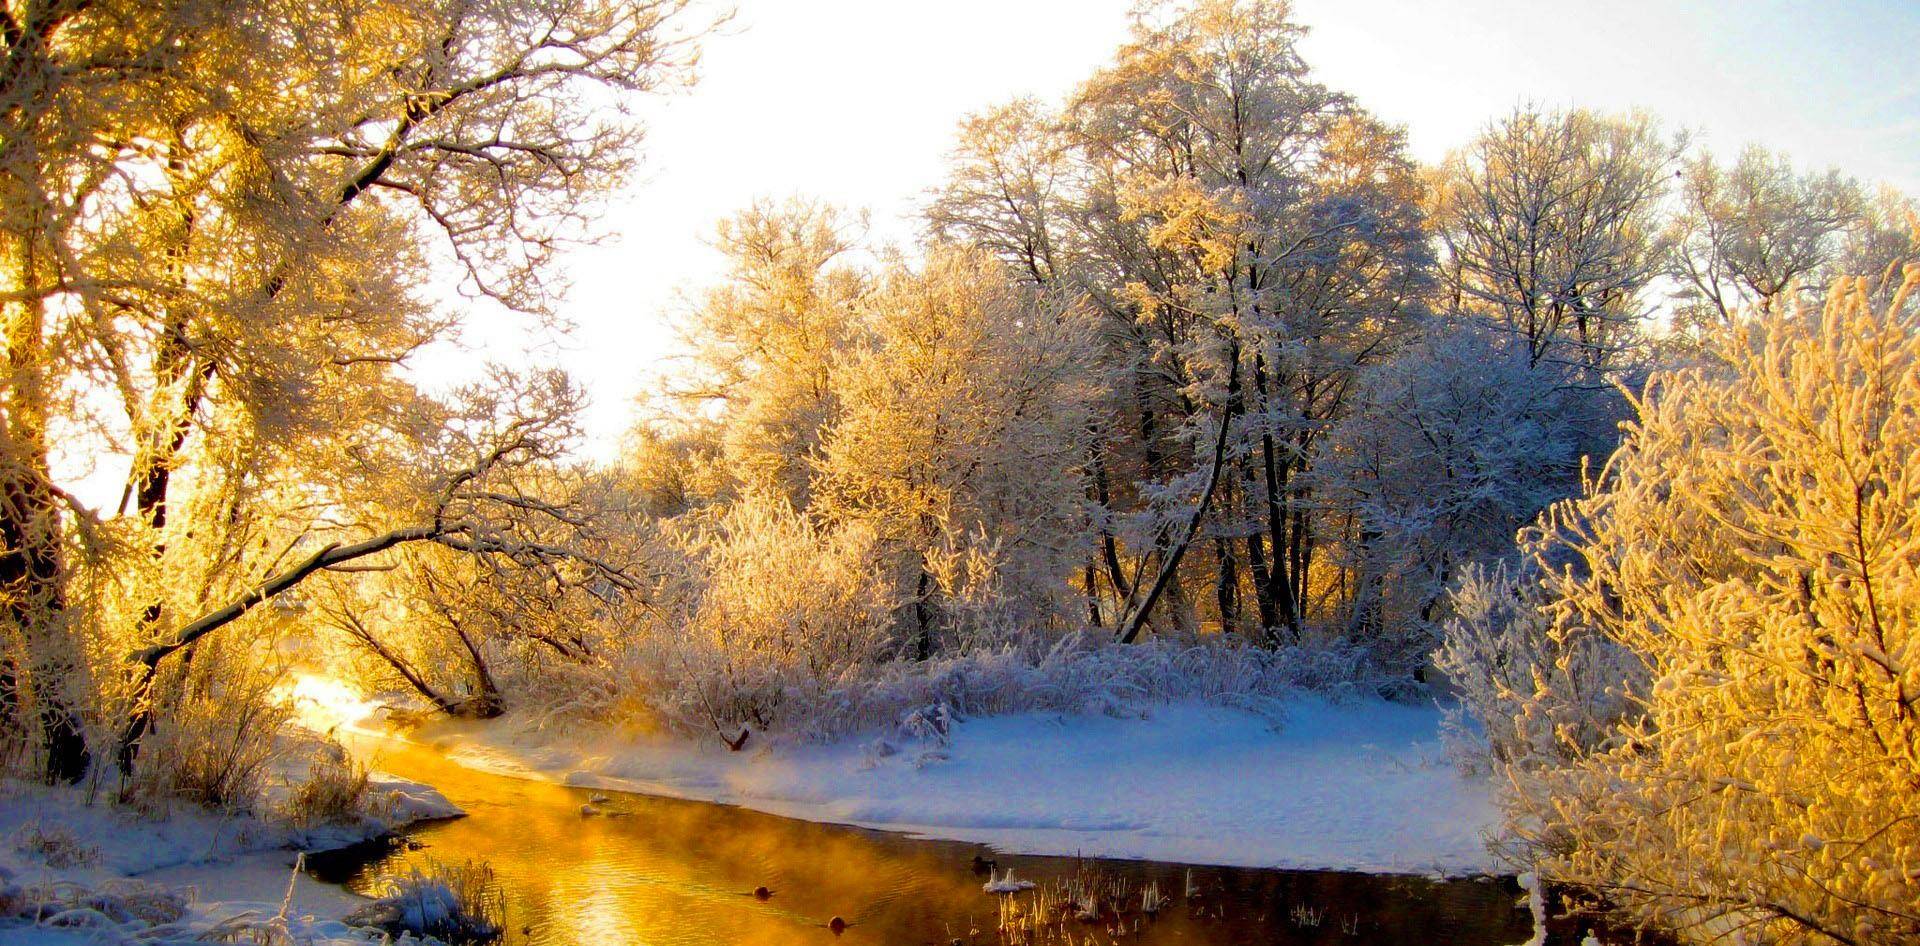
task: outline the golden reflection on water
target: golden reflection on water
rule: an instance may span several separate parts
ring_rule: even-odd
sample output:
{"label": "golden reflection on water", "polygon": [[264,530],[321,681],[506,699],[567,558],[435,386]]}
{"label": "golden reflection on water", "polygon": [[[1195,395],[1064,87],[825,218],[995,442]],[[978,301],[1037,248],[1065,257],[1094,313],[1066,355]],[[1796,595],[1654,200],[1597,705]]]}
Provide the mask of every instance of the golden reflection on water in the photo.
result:
{"label": "golden reflection on water", "polygon": [[[434,784],[470,817],[421,829],[415,836],[425,848],[391,853],[360,867],[347,883],[362,892],[379,886],[380,879],[429,858],[450,864],[480,859],[491,865],[505,895],[510,943],[534,946],[789,944],[993,943],[997,903],[970,868],[984,848],[797,821],[725,806],[613,793],[601,816],[579,813],[590,791],[460,769],[431,749],[380,740],[359,745],[379,769]],[[1510,892],[1492,883],[1435,884],[1420,879],[1325,873],[1195,869],[1194,876],[1210,892],[1204,903],[1182,904],[1118,940],[1096,925],[1077,930],[1074,942],[1360,944],[1366,943],[1493,944],[1523,941],[1530,931]],[[1186,870],[1173,865],[1105,862],[1101,869],[1121,874],[1136,887],[1156,880],[1164,892],[1183,889]],[[1069,875],[1078,868],[1073,859],[997,857],[1036,881]],[[826,925],[836,915],[851,924],[838,938]],[[752,896],[757,885],[774,891],[765,902]],[[1297,921],[1310,914],[1324,918],[1314,926]]]}

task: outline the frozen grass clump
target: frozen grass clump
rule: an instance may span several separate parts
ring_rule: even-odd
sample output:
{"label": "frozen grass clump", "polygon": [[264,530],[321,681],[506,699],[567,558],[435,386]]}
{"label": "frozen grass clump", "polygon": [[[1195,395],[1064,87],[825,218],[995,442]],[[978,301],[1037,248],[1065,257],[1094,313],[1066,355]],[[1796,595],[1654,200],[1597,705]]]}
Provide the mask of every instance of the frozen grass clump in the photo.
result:
{"label": "frozen grass clump", "polygon": [[369,773],[365,766],[353,758],[336,742],[328,740],[318,747],[310,764],[307,779],[294,785],[282,805],[282,814],[289,823],[298,828],[309,829],[324,825],[353,823],[367,815],[369,810]]}
{"label": "frozen grass clump", "polygon": [[84,841],[63,825],[34,821],[21,826],[15,833],[12,842],[16,851],[56,870],[64,870],[92,865],[98,862],[101,853],[98,847]]}
{"label": "frozen grass clump", "polygon": [[16,886],[0,871],[0,917],[28,918],[40,927],[96,930],[104,942],[132,941],[135,936],[144,937],[156,930],[164,931],[181,922],[188,912],[188,900],[181,891],[136,879],[111,879],[93,888],[67,881]]}
{"label": "frozen grass clump", "polygon": [[167,811],[174,801],[183,801],[212,810],[251,811],[260,800],[282,747],[279,737],[292,717],[292,707],[274,693],[280,677],[275,668],[258,666],[258,655],[238,645],[225,649],[210,647],[196,651],[192,678],[171,686],[157,717],[165,721],[140,740],[135,773],[122,790],[122,799],[153,812]]}
{"label": "frozen grass clump", "polygon": [[432,938],[454,945],[496,943],[504,932],[504,904],[491,868],[482,863],[453,866],[433,862],[390,880],[385,894],[347,919],[350,923],[377,928],[393,936],[412,935]]}

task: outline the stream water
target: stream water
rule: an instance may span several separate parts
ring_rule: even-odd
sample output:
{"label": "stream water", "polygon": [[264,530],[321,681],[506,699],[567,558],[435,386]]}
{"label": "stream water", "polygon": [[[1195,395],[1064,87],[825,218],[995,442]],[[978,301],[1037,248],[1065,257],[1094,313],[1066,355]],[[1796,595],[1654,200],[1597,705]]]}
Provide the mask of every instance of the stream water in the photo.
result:
{"label": "stream water", "polygon": [[[1390,944],[1501,946],[1526,941],[1532,928],[1512,881],[1487,879],[1451,881],[1351,873],[1241,869],[997,854],[983,847],[782,818],[730,806],[615,793],[590,816],[580,812],[592,792],[582,789],[497,776],[462,768],[427,748],[385,741],[366,746],[380,769],[433,784],[470,816],[415,828],[405,842],[311,860],[312,873],[362,892],[376,892],[388,878],[433,860],[450,864],[485,862],[493,869],[507,912],[507,943],[535,946],[599,946],[603,944],[930,944],[973,943]],[[1042,886],[1008,900],[983,892],[978,857]],[[1105,893],[1098,921],[1073,920],[1070,894]],[[1153,885],[1168,903],[1152,915],[1140,911],[1141,893]],[[1026,914],[1003,930],[1006,907]],[[846,921],[843,933],[829,928],[834,916]]]}

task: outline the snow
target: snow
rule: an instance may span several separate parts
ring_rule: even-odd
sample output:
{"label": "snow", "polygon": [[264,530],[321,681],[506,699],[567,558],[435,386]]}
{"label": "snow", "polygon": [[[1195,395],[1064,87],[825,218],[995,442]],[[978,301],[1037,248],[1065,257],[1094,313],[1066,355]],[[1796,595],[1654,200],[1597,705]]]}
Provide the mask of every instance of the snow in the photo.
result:
{"label": "snow", "polygon": [[1003,876],[990,872],[988,881],[983,884],[982,889],[985,893],[1005,894],[1016,893],[1035,888],[1036,884],[1032,881],[1014,878],[1014,870],[1010,867]]}
{"label": "snow", "polygon": [[366,899],[295,872],[296,850],[326,850],[364,841],[420,820],[463,814],[431,786],[376,773],[369,777],[369,814],[352,822],[303,830],[243,813],[223,815],[185,804],[144,815],[89,796],[84,788],[0,780],[0,946],[13,944],[202,942],[262,928],[283,928],[297,942],[326,946],[379,942],[378,936],[340,921]]}
{"label": "snow", "polygon": [[[416,870],[388,881],[388,893],[358,909],[349,920],[389,930],[406,931],[425,931],[433,937],[456,942],[483,942],[495,939],[503,932],[493,916],[473,913],[445,871],[425,873]],[[478,884],[491,887],[493,876],[482,867],[476,876],[470,867],[466,878],[460,881],[464,885]]]}
{"label": "snow", "polygon": [[1528,907],[1533,923],[1533,933],[1527,941],[1517,946],[1544,946],[1548,938],[1547,915],[1545,900],[1545,885],[1541,883],[1534,872],[1528,871],[1519,875],[1517,879],[1519,886],[1528,893]]}
{"label": "snow", "polygon": [[1283,703],[1284,720],[1214,705],[1176,704],[1114,716],[1029,713],[958,721],[945,735],[855,739],[824,745],[774,745],[739,753],[665,736],[542,732],[496,723],[442,723],[415,734],[471,768],[589,787],[735,804],[784,816],[982,843],[1013,853],[1095,856],[1237,866],[1457,875],[1499,870],[1482,839],[1498,820],[1487,782],[1462,774],[1446,760],[1439,738],[1440,709],[1370,700],[1335,701],[1305,696]]}

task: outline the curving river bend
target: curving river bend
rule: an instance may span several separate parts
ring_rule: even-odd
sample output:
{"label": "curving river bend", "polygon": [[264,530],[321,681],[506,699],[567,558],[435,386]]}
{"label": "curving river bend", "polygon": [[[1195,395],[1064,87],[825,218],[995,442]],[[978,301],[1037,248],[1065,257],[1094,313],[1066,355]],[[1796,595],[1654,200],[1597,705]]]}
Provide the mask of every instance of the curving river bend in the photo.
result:
{"label": "curving river bend", "polygon": [[[381,770],[433,784],[470,816],[414,829],[409,843],[317,858],[309,864],[314,875],[365,893],[427,859],[456,864],[483,860],[493,868],[506,904],[509,943],[536,946],[599,946],[603,944],[759,945],[1000,943],[998,898],[982,891],[976,856],[1053,889],[1074,878],[1127,894],[1113,898],[1136,906],[1141,889],[1155,883],[1172,901],[1154,916],[1131,915],[1090,923],[1067,920],[1043,929],[1031,942],[1071,943],[1500,946],[1527,941],[1532,927],[1512,882],[1481,879],[1439,882],[1415,877],[1184,866],[1149,862],[1000,855],[980,846],[793,820],[729,806],[610,792],[601,815],[582,815],[589,790],[469,771],[423,746],[380,740],[358,745]],[[838,915],[849,925],[838,935],[827,924]],[[773,893],[763,901],[752,894],[762,885]]]}

